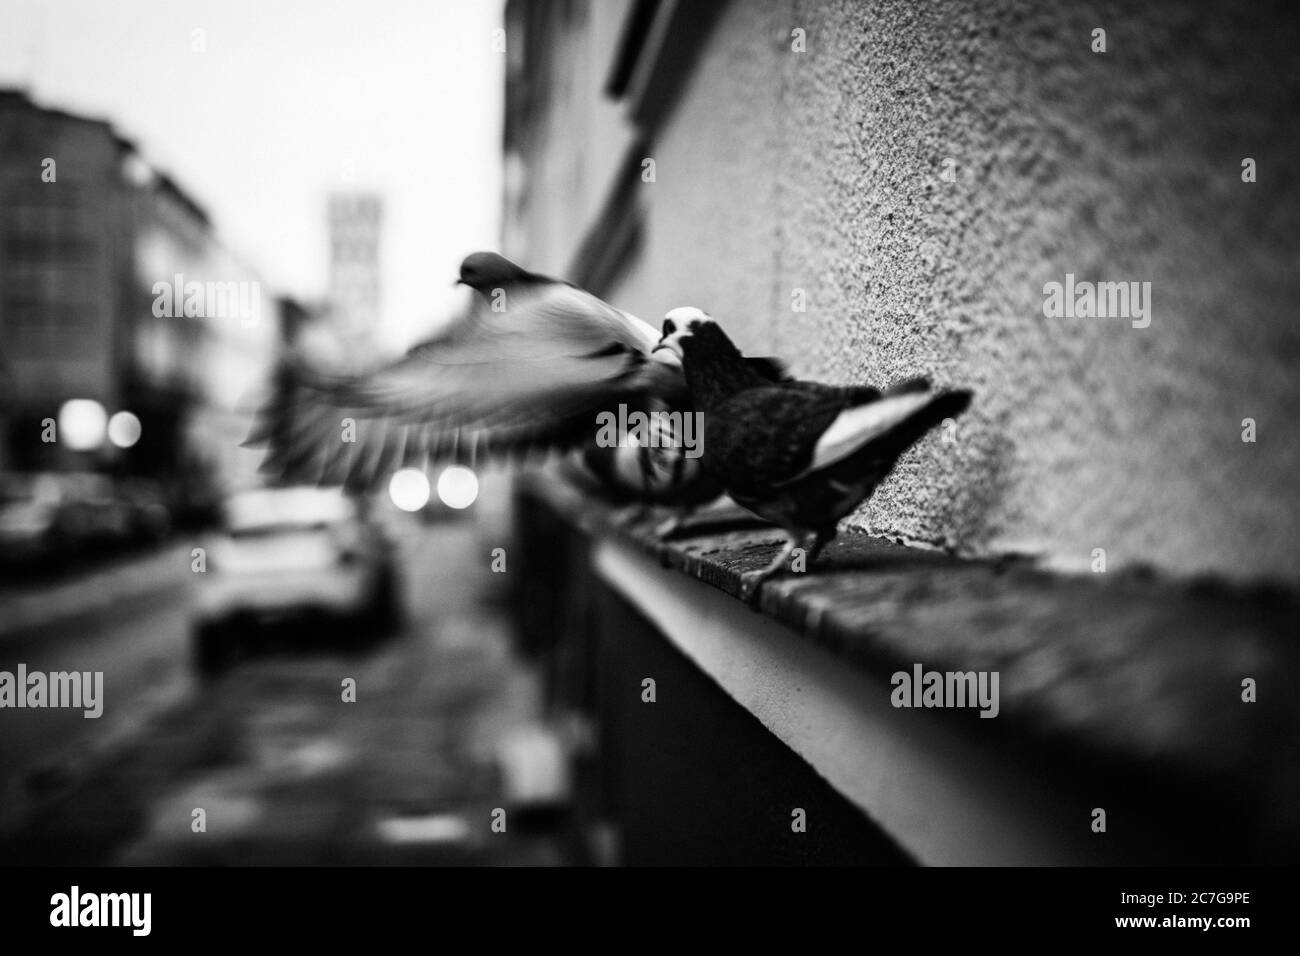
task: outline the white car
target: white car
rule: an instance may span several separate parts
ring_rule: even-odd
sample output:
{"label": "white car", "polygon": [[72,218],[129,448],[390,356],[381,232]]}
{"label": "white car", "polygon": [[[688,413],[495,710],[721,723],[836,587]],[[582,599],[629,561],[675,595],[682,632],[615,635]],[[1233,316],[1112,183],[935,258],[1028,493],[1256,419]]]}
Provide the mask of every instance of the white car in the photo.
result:
{"label": "white car", "polygon": [[349,647],[374,639],[393,628],[400,617],[392,545],[379,526],[365,517],[363,503],[335,489],[294,487],[260,489],[236,494],[224,503],[222,534],[206,545],[201,573],[196,574],[192,631],[194,662],[200,673],[213,676],[241,655],[260,648],[298,644],[317,644],[332,638]]}

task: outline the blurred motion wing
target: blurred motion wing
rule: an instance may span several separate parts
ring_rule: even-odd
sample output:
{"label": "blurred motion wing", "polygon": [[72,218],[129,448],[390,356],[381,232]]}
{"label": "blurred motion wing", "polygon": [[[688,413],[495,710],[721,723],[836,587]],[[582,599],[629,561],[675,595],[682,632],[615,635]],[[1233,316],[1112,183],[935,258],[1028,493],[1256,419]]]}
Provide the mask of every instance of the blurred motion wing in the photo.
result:
{"label": "blurred motion wing", "polygon": [[268,444],[263,470],[283,479],[367,488],[398,467],[442,461],[475,462],[485,459],[517,458],[533,449],[574,446],[593,432],[597,413],[662,386],[663,378],[646,358],[646,334],[634,320],[574,286],[556,283],[505,291],[500,307],[477,295],[470,314],[446,333],[412,348],[405,358],[373,373],[353,378],[322,376],[294,366],[285,367],[246,444]]}

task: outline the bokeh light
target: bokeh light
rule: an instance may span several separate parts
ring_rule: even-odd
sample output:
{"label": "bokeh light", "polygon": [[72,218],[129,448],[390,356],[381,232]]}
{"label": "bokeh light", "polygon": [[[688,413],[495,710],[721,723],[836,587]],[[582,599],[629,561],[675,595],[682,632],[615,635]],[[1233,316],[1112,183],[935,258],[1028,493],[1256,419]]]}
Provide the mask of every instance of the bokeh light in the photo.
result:
{"label": "bokeh light", "polygon": [[87,399],[74,399],[64,402],[59,411],[57,421],[57,436],[59,441],[75,451],[84,451],[96,449],[103,443],[106,428],[107,416],[104,408],[99,402]]}
{"label": "bokeh light", "polygon": [[404,468],[393,474],[389,486],[389,495],[394,505],[403,511],[416,512],[423,508],[429,501],[431,492],[429,480],[422,470],[413,468]]}
{"label": "bokeh light", "polygon": [[437,480],[437,490],[439,497],[444,504],[453,509],[464,509],[473,504],[478,495],[479,486],[477,477],[471,469],[463,466],[450,466],[443,471]]}
{"label": "bokeh light", "polygon": [[140,439],[142,432],[142,426],[138,417],[130,411],[121,410],[109,418],[107,425],[107,433],[109,441],[116,447],[124,449],[134,446]]}

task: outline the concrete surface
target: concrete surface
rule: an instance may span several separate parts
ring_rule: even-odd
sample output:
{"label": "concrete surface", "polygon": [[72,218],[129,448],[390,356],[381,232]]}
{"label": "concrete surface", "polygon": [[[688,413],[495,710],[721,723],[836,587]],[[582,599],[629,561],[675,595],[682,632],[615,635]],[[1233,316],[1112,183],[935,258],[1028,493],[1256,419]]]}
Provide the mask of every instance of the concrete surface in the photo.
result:
{"label": "concrete surface", "polygon": [[[742,575],[763,568],[780,549],[781,533],[746,520],[739,509],[698,517],[667,542],[653,533],[660,513],[632,523],[564,482],[533,481],[527,492],[592,539],[593,561],[715,680],[833,782],[861,767],[878,802],[879,768],[864,759],[877,741],[890,741],[889,758],[912,768],[914,786],[937,766],[949,784],[974,753],[989,753],[988,773],[970,775],[990,809],[990,822],[1024,801],[988,793],[994,782],[1022,776],[1057,792],[1052,805],[1065,813],[1069,800],[1123,809],[1130,861],[1286,861],[1300,848],[1300,835],[1288,812],[1300,794],[1300,763],[1288,742],[1300,735],[1300,708],[1287,690],[1300,668],[1292,637],[1300,607],[1294,594],[1268,589],[1243,590],[1112,572],[1083,579],[1046,573],[1017,562],[973,562],[860,534],[842,534],[806,572],[781,574],[764,584],[755,616],[738,601]],[[853,698],[877,726],[893,672],[911,673],[918,663],[928,670],[1000,674],[997,719],[985,720],[963,710],[904,711],[906,732],[850,732],[844,719],[824,719],[814,732],[798,733],[809,712]],[[930,721],[962,743],[928,747],[918,722]],[[824,675],[853,671],[875,688],[849,690]],[[1243,702],[1242,680],[1274,689],[1254,702]],[[888,788],[900,810],[915,801],[897,796],[908,788],[893,780]],[[712,587],[704,589],[656,568],[656,563]],[[1141,850],[1131,842],[1136,832],[1151,842]]]}

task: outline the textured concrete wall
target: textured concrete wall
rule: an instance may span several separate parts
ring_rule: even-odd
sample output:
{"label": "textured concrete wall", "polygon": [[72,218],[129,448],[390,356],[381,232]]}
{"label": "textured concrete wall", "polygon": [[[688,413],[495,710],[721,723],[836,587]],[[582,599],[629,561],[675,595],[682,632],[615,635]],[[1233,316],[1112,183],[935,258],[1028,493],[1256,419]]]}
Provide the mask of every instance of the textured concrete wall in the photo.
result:
{"label": "textured concrete wall", "polygon": [[[533,269],[549,274],[565,274],[591,222],[599,213],[632,134],[622,121],[622,109],[603,93],[612,55],[632,0],[602,0],[590,3],[553,3],[517,8],[517,19],[532,15],[532,28],[544,31],[545,39],[534,55],[546,57],[543,64],[530,64],[531,108],[519,148],[525,155],[521,165],[508,160],[506,250]],[[517,35],[507,43],[522,44],[522,36]]]}
{"label": "textured concrete wall", "polygon": [[[882,384],[918,372],[976,389],[977,399],[950,445],[933,438],[911,454],[852,523],[914,542],[955,545],[974,553],[1030,552],[1057,567],[1086,571],[1094,548],[1106,548],[1110,568],[1146,564],[1177,573],[1213,572],[1244,578],[1300,579],[1297,423],[1300,401],[1296,227],[1300,193],[1293,147],[1300,77],[1289,65],[1299,37],[1282,5],[1014,3],[797,3],[769,0],[730,4],[653,147],[658,181],[646,185],[647,236],[638,264],[611,297],[650,320],[677,304],[696,304],[717,315],[747,350],[779,352],[804,376]],[[1068,273],[1082,280],[1152,282],[1152,324],[1140,330],[1123,318],[1044,318],[1043,285]],[[1241,182],[1241,160],[1257,160],[1258,183]],[[1242,443],[1242,418],[1258,422],[1258,443]],[[1107,53],[1090,51],[1094,27],[1107,30]],[[806,30],[807,53],[792,52],[791,29]],[[807,311],[791,310],[795,288],[806,290]],[[955,161],[956,183],[940,178],[948,158]]]}

